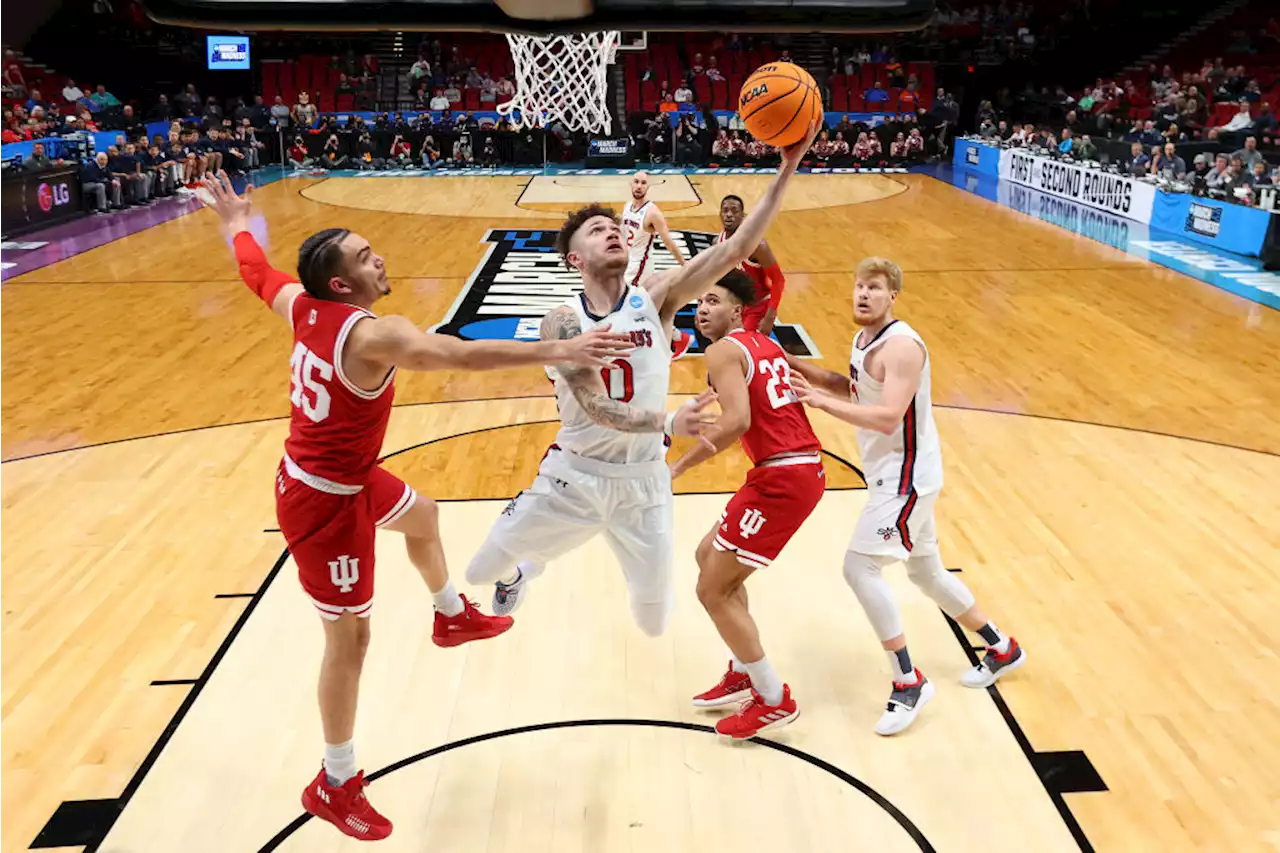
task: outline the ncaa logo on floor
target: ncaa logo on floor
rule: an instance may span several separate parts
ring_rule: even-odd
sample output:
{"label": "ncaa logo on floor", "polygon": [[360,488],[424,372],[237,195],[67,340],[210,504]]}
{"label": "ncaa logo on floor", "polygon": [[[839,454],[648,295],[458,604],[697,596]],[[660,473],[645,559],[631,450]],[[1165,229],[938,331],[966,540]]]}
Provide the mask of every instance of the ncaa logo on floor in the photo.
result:
{"label": "ncaa logo on floor", "polygon": [[[555,249],[556,229],[489,229],[482,241],[490,246],[442,321],[428,330],[451,335],[467,340],[538,340],[541,317],[581,291],[580,274],[564,265]],[[772,336],[790,353],[804,357],[821,357],[802,326],[777,322]],[[670,231],[687,259],[715,243],[716,235],[702,232],[674,230]],[[664,247],[655,249],[652,259],[657,272],[678,266],[674,257]],[[678,311],[675,325],[693,333],[695,304],[691,303]],[[698,339],[689,354],[701,353],[707,342]],[[639,307],[639,296],[632,298],[633,307]]]}

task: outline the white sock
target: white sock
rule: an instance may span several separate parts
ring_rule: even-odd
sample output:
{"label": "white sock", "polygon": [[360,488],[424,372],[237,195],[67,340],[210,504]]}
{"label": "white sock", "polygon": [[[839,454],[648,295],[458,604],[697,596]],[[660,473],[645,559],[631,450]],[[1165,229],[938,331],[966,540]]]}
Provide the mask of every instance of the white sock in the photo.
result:
{"label": "white sock", "polygon": [[736,656],[730,653],[732,670],[737,673],[747,673],[747,668]]}
{"label": "white sock", "polygon": [[784,686],[765,656],[756,662],[743,663],[744,668],[751,678],[753,687],[761,696],[768,705],[775,706],[781,703]]}
{"label": "white sock", "polygon": [[325,744],[324,766],[328,783],[332,786],[340,786],[356,775],[356,764],[354,754],[353,739],[339,745]]}
{"label": "white sock", "polygon": [[501,579],[502,583],[509,586],[516,583],[521,580],[522,576],[537,568],[533,564],[526,561],[521,561],[510,575]]}
{"label": "white sock", "polygon": [[435,608],[447,617],[455,616],[463,612],[464,606],[460,597],[450,579],[444,588],[432,595]]}

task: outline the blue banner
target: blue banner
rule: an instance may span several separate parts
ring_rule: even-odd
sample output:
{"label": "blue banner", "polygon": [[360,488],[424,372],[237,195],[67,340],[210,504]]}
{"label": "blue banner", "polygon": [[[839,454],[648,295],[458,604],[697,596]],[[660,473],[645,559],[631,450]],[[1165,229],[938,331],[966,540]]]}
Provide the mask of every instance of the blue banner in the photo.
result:
{"label": "blue banner", "polygon": [[983,174],[994,176],[999,176],[1000,154],[1001,148],[973,142],[965,139],[957,138],[954,142],[953,165],[959,168],[977,171]]}
{"label": "blue banner", "polygon": [[[35,141],[45,143],[46,153],[55,160],[60,154],[59,149],[62,144],[59,137],[49,137],[38,140],[5,144],[0,149],[0,159],[8,161],[16,157],[30,158]],[[105,152],[109,146],[115,144],[116,136],[124,131],[111,130],[89,133],[93,140],[93,150]],[[162,135],[167,142],[170,123],[166,121],[145,123],[148,135],[151,139],[157,134]]]}
{"label": "blue banner", "polygon": [[1191,195],[1157,192],[1151,225],[1155,228],[1175,234],[1182,238],[1209,245],[1238,254],[1255,257],[1260,256],[1269,229],[1276,214],[1249,207]]}

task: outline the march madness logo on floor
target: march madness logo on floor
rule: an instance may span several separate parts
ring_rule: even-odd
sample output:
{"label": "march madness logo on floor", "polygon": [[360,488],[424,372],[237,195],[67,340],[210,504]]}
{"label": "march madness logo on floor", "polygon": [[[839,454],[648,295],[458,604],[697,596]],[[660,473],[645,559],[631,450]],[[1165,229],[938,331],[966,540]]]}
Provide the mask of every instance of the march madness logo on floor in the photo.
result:
{"label": "march madness logo on floor", "polygon": [[[578,272],[566,269],[554,249],[557,230],[491,229],[482,240],[491,246],[467,282],[443,321],[430,330],[469,340],[538,340],[541,317],[581,291],[581,281]],[[773,336],[787,352],[801,357],[820,357],[817,349],[801,325],[780,322],[774,326]],[[717,235],[700,232],[672,230],[671,234],[687,259],[714,244]],[[695,333],[696,342],[689,352],[701,354],[708,343],[694,332],[694,304],[690,303],[677,313],[676,326]],[[663,247],[657,247],[653,255],[655,270],[665,270],[677,265],[674,257]]]}

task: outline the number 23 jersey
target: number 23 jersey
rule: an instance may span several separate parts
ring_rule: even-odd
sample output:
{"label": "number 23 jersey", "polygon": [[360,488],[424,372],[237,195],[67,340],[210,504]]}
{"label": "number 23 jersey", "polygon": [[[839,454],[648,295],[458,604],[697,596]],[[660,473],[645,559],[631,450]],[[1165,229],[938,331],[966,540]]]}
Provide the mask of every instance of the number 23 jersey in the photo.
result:
{"label": "number 23 jersey", "polygon": [[[628,285],[608,315],[594,316],[581,293],[564,303],[576,312],[583,332],[607,323],[611,332],[630,335],[634,349],[625,356],[613,359],[610,366],[601,371],[606,391],[611,398],[643,410],[665,411],[670,376],[671,350],[663,329],[658,309],[645,289]],[[546,371],[554,384],[561,424],[556,440],[558,446],[581,456],[608,463],[623,464],[658,461],[665,458],[667,441],[663,433],[629,433],[596,424],[580,406],[571,388],[550,366]]]}
{"label": "number 23 jersey", "polygon": [[790,387],[790,369],[784,352],[776,342],[759,332],[738,330],[726,336],[725,340],[732,341],[747,357],[747,382],[751,419],[750,426],[740,439],[745,452],[754,464],[779,455],[821,451],[821,445],[813,431],[804,408]]}

